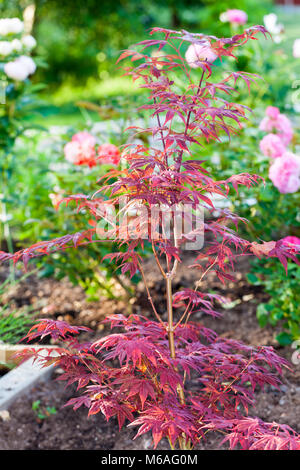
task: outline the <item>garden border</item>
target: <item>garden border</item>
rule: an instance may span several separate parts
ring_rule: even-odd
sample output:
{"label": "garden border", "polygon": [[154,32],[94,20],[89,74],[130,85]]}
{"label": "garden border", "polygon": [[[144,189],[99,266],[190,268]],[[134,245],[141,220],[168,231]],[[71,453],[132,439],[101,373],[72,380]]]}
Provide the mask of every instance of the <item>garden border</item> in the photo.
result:
{"label": "garden border", "polygon": [[[40,382],[44,382],[49,380],[54,370],[55,366],[53,365],[43,368],[31,358],[19,365],[18,365],[3,376],[0,380],[0,410],[7,410],[8,408],[15,400],[19,396],[30,390],[33,386]],[[12,357],[17,353],[29,347],[25,345],[6,345],[0,345],[0,359],[2,363],[11,364],[18,364],[19,360],[20,359]],[[41,354],[44,350],[48,355],[49,349],[53,346],[44,346],[41,351]],[[36,348],[40,350],[42,346],[30,345],[30,348]]]}

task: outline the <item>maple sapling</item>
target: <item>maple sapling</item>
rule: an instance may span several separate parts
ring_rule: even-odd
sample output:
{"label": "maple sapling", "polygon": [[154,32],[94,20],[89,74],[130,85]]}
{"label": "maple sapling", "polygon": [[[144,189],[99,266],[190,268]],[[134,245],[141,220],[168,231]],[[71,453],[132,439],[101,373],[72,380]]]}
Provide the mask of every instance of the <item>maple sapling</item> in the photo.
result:
{"label": "maple sapling", "polygon": [[[237,81],[244,81],[248,87],[259,77],[245,72],[227,72],[220,81],[211,81],[220,59],[233,56],[236,49],[266,30],[257,25],[231,38],[219,38],[186,32],[154,28],[150,35],[160,34],[162,38],[143,41],[137,45],[137,50],[124,51],[119,59],[130,59],[134,64],[124,71],[149,92],[149,101],[142,108],[150,111],[157,123],[145,129],[136,128],[137,132],[152,133],[154,145],[125,145],[122,154],[125,168],[110,170],[103,187],[92,196],[77,195],[66,198],[67,203],[75,201],[79,209],[89,210],[96,223],[104,219],[110,221],[108,230],[93,228],[47,242],[42,242],[13,254],[0,253],[0,259],[23,260],[25,264],[32,258],[74,246],[101,242],[103,234],[125,246],[126,250],[105,255],[112,262],[121,262],[122,274],[140,271],[155,320],[136,315],[111,315],[103,321],[119,331],[92,342],[81,344],[76,338],[81,329],[60,321],[42,320],[30,330],[27,336],[28,341],[49,336],[65,344],[56,358],[45,357],[29,348],[24,357],[34,356],[45,365],[55,363],[65,371],[59,378],[70,385],[76,382],[82,393],[67,403],[76,409],[84,404],[89,410],[89,415],[102,412],[107,420],[116,415],[120,429],[127,420],[130,427],[138,427],[137,437],[151,430],[155,448],[163,437],[168,440],[171,448],[192,449],[210,432],[221,432],[232,449],[239,445],[242,449],[300,449],[300,436],[287,425],[266,422],[248,416],[248,408],[255,403],[255,390],[266,385],[278,388],[283,367],[288,367],[287,362],[276,355],[272,347],[253,347],[238,341],[220,337],[213,331],[189,319],[197,311],[216,317],[221,316],[215,309],[215,302],[225,302],[221,296],[200,291],[204,277],[213,271],[220,281],[233,280],[232,272],[235,261],[244,256],[277,257],[286,268],[288,258],[297,262],[297,246],[284,244],[281,240],[257,243],[242,239],[237,232],[238,221],[247,222],[227,209],[214,208],[213,195],[228,197],[231,189],[238,191],[239,186],[251,187],[260,181],[260,176],[244,173],[215,181],[205,167],[205,162],[190,157],[195,147],[239,132],[248,108],[231,100]],[[195,251],[195,261],[192,267],[199,270],[199,280],[195,288],[185,288],[174,292],[173,282],[185,247],[204,235],[207,243]],[[154,261],[165,284],[166,298],[166,314],[160,315],[147,282],[143,259],[137,249],[146,243],[151,246]],[[178,230],[178,212],[183,205],[190,209],[183,213],[182,222],[191,222],[189,230]],[[124,197],[127,201],[121,211],[132,216],[116,221],[110,214],[118,212]],[[191,386],[190,376],[197,377],[197,388]],[[156,48],[156,53],[146,54],[149,48]],[[150,209],[154,207],[160,208],[155,216]],[[166,227],[167,212],[171,223]]]}

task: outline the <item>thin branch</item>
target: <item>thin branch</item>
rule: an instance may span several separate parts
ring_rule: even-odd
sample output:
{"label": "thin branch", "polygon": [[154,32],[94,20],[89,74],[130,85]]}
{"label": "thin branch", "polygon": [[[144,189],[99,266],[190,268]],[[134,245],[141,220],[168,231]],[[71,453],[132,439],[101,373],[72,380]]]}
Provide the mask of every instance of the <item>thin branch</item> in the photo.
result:
{"label": "thin branch", "polygon": [[195,289],[195,291],[197,291],[204,277],[216,263],[218,258],[217,256],[213,263],[209,266],[201,276],[201,278],[197,281]]}
{"label": "thin branch", "polygon": [[184,312],[181,317],[177,323],[174,328],[174,330],[180,325],[188,311],[191,303],[191,300],[190,300]]}
{"label": "thin branch", "polygon": [[167,278],[167,274],[166,273],[163,269],[160,262],[158,257],[157,254],[154,243],[152,240],[152,248],[155,259],[159,269],[162,275],[165,279]]}
{"label": "thin branch", "polygon": [[[187,136],[188,128],[190,123],[190,119],[192,112],[193,111],[189,111],[187,117],[187,118],[184,135],[185,137]],[[201,88],[205,72],[203,68],[202,73],[197,90],[196,95],[197,97]],[[181,150],[176,166],[177,167],[177,171],[179,171],[181,166],[183,153],[183,150]]]}
{"label": "thin branch", "polygon": [[144,271],[140,262],[138,260],[137,262],[138,266],[141,273],[144,284],[147,292],[148,298],[149,301],[152,307],[154,313],[157,319],[164,327],[165,329],[165,325],[157,311],[155,307],[147,284],[145,276]]}

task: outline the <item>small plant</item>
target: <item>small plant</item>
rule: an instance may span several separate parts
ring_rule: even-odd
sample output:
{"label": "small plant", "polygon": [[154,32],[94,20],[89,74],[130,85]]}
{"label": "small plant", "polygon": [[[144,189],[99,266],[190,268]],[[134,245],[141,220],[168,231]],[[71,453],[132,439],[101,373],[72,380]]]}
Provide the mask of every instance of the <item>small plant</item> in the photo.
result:
{"label": "small plant", "polygon": [[45,407],[42,405],[40,400],[37,400],[32,403],[32,409],[35,413],[36,416],[39,421],[42,421],[48,418],[52,415],[54,415],[58,412],[57,411],[55,407],[47,406]]}
{"label": "small plant", "polygon": [[[11,307],[8,303],[0,304],[0,342],[9,343],[14,344],[21,340],[24,335],[30,326],[34,324],[35,320],[33,318],[31,310],[28,306],[24,311],[11,311]],[[9,279],[0,284],[0,302],[4,293],[6,289],[9,284]],[[20,280],[24,279],[27,276],[23,276]],[[21,282],[17,280],[14,283]]]}
{"label": "small plant", "polygon": [[[240,186],[249,188],[259,182],[260,177],[245,173],[218,180],[212,178],[203,162],[191,158],[192,148],[210,141],[218,141],[237,133],[248,109],[232,100],[236,82],[243,81],[249,86],[258,77],[242,72],[228,72],[219,83],[211,80],[218,60],[234,56],[237,48],[266,30],[257,25],[228,39],[157,28],[152,29],[151,35],[160,33],[164,38],[141,41],[138,50],[123,51],[120,59],[130,59],[137,64],[124,70],[149,91],[149,102],[142,108],[150,110],[157,123],[150,128],[135,130],[150,133],[158,139],[158,146],[152,147],[143,145],[125,146],[122,156],[128,166],[108,172],[105,186],[91,197],[80,194],[66,198],[67,203],[74,201],[95,219],[96,226],[82,232],[63,236],[51,241],[41,242],[14,254],[0,253],[0,259],[28,262],[32,258],[57,251],[112,239],[127,250],[109,253],[104,258],[122,263],[122,273],[141,274],[155,321],[135,315],[113,315],[104,320],[118,331],[91,343],[81,343],[74,337],[87,328],[71,326],[62,321],[42,320],[27,333],[28,341],[50,337],[62,343],[57,357],[43,356],[36,350],[28,349],[23,357],[33,356],[44,365],[57,364],[65,371],[59,378],[69,385],[76,382],[83,394],[67,402],[76,409],[84,404],[89,410],[89,415],[102,412],[106,418],[117,417],[120,429],[127,420],[130,426],[138,427],[137,436],[151,431],[155,448],[162,438],[166,438],[172,449],[191,449],[210,432],[221,432],[231,448],[256,449],[300,449],[300,436],[287,425],[270,423],[248,416],[248,408],[255,404],[255,391],[267,385],[278,387],[283,367],[288,367],[287,362],[276,355],[272,348],[263,346],[255,348],[237,341],[220,337],[213,331],[189,320],[196,310],[218,318],[215,302],[225,302],[222,297],[200,291],[202,281],[208,272],[214,272],[220,281],[234,280],[232,273],[235,263],[240,257],[249,256],[276,258],[286,267],[288,259],[297,262],[297,245],[285,245],[283,241],[251,242],[240,237],[237,232],[238,221],[247,222],[227,209],[216,209],[212,201],[214,194],[228,197],[232,187],[237,193]],[[165,315],[159,314],[148,286],[142,259],[136,247],[150,245],[158,269],[165,283],[166,299]],[[197,285],[174,292],[174,278],[184,250],[191,243],[196,252],[194,266],[200,271]],[[148,48],[156,48],[156,54],[147,55],[144,51]],[[196,378],[197,386],[193,388],[190,378]],[[204,233],[207,243],[201,245]],[[185,58],[181,51],[188,48]],[[189,228],[181,229],[186,222]]]}

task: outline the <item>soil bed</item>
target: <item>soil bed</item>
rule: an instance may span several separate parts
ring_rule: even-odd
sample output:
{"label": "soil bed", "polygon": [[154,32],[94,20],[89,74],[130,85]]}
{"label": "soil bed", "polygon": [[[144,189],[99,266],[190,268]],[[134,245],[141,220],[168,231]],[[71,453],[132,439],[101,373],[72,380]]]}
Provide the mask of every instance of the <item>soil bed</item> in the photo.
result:
{"label": "soil bed", "polygon": [[[33,389],[23,397],[18,398],[9,410],[9,419],[2,420],[0,415],[0,450],[17,449],[67,449],[71,450],[82,449],[148,449],[152,447],[151,436],[147,434],[133,441],[136,430],[126,428],[119,433],[117,422],[113,419],[107,423],[103,416],[99,414],[87,418],[87,410],[82,408],[74,412],[70,407],[62,408],[67,400],[75,395],[74,389],[65,389],[63,383],[52,380]],[[101,299],[97,302],[87,302],[80,287],[75,287],[65,280],[59,282],[52,279],[39,279],[34,275],[29,277],[6,294],[6,300],[14,307],[21,308],[25,305],[31,305],[37,313],[37,317],[51,317],[63,319],[73,324],[90,326],[93,330],[92,336],[96,338],[107,333],[99,323],[106,315],[114,313],[126,313],[128,309],[128,300],[120,298],[116,300]],[[260,288],[249,285],[245,279],[245,274],[249,268],[245,261],[236,274],[238,281],[222,287],[214,275],[209,274],[201,289],[205,292],[209,290],[224,295],[236,304],[230,309],[224,310],[222,319],[216,319],[195,314],[193,320],[199,321],[222,336],[237,339],[253,345],[273,345],[279,354],[291,361],[293,351],[291,347],[280,347],[274,339],[279,330],[269,327],[261,329],[258,325],[255,313],[257,304],[268,299]],[[270,421],[288,424],[299,432],[300,414],[300,366],[294,365],[294,373],[285,371],[280,393],[270,386],[257,394],[257,407],[248,414]],[[158,310],[164,318],[164,286],[154,265],[147,261],[149,269],[145,269],[150,287]],[[174,291],[184,287],[192,287],[199,276],[196,270],[188,270],[185,266],[192,263],[192,258],[186,257],[184,266],[180,266],[175,282]],[[131,300],[132,312],[149,316],[150,311],[146,295],[140,286],[135,299]],[[201,449],[217,449],[222,437],[208,434],[207,440],[197,447]],[[32,404],[39,401],[39,409],[46,417],[40,418],[32,408]],[[160,450],[168,447],[167,443],[162,441],[159,446]],[[49,408],[55,411],[51,414],[46,415]],[[58,369],[54,375],[60,374]]]}

